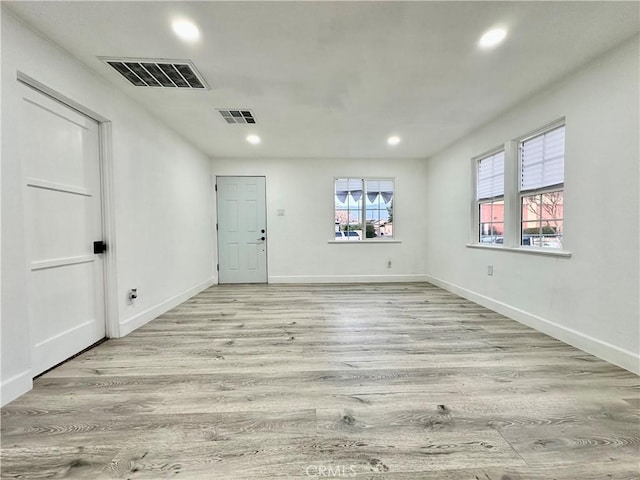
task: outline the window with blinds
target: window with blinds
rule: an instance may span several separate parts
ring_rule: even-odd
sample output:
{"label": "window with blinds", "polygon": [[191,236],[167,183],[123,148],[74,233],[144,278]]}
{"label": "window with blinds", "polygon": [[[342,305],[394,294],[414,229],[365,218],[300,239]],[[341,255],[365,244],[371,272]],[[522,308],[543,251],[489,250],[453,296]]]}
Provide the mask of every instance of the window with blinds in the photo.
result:
{"label": "window with blinds", "polygon": [[503,150],[490,156],[478,160],[477,177],[477,196],[478,200],[487,199],[503,196],[504,192],[504,162],[505,154]]}
{"label": "window with blinds", "polygon": [[525,192],[550,187],[562,186],[564,182],[565,127],[562,126],[541,134],[520,143],[521,174],[520,191]]}
{"label": "window with blinds", "polygon": [[476,182],[476,193],[478,213],[478,239],[481,243],[502,244],[504,232],[504,174],[505,152],[503,150],[477,160]]}
{"label": "window with blinds", "polygon": [[520,164],[521,232],[521,245],[552,248],[562,248],[563,233],[564,183],[565,128],[563,124],[535,136],[521,141],[519,146]]}
{"label": "window with blinds", "polygon": [[394,185],[394,180],[390,178],[336,178],[334,184],[334,233],[336,241],[387,240],[393,239],[393,202],[395,190]]}

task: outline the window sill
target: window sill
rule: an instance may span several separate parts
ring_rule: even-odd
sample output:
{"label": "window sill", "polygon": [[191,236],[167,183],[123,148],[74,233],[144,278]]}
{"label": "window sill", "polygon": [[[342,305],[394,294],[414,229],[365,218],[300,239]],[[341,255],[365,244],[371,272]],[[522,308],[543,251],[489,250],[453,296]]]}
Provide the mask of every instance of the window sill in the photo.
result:
{"label": "window sill", "polygon": [[467,244],[466,248],[472,248],[499,251],[504,251],[546,256],[569,258],[572,255],[571,252],[563,250],[557,250],[541,248],[519,247],[509,247],[493,245]]}
{"label": "window sill", "polygon": [[337,240],[339,241],[333,240],[329,240],[328,243],[331,244],[398,244],[402,243],[401,240],[357,240],[353,241]]}

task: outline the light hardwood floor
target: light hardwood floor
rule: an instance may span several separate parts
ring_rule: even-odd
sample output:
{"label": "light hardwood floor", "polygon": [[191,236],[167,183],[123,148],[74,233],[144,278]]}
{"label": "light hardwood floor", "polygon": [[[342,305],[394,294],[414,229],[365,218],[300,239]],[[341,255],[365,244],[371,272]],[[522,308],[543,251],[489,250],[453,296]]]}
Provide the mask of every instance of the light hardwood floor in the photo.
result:
{"label": "light hardwood floor", "polygon": [[377,284],[373,285],[300,285],[214,286],[124,338],[110,340],[37,379],[33,390],[2,409],[2,478],[155,479],[275,479],[338,478],[410,480],[532,480],[640,479],[639,377],[429,284]]}

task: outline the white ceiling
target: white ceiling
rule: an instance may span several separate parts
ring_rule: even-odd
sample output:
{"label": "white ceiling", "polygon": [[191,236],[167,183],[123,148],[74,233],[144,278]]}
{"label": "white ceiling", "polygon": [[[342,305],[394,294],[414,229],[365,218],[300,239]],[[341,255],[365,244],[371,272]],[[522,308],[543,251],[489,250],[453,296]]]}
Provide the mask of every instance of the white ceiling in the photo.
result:
{"label": "white ceiling", "polygon": [[[160,118],[209,155],[216,157],[359,158],[392,158],[429,156],[528,96],[639,32],[639,2],[222,2],[204,1],[74,2],[51,1],[5,2],[13,11]],[[184,59],[191,59],[213,89],[205,92],[134,87],[100,61],[97,56]],[[203,33],[198,44],[187,44],[175,37],[169,23],[178,16],[192,19]],[[247,108],[254,111],[257,125],[227,125],[215,108]],[[493,26],[505,26],[509,32],[505,42],[492,51],[481,51],[476,44],[482,33]],[[249,145],[244,137],[253,132],[262,137],[261,145]],[[386,138],[393,133],[403,139],[396,147],[386,145]]]}

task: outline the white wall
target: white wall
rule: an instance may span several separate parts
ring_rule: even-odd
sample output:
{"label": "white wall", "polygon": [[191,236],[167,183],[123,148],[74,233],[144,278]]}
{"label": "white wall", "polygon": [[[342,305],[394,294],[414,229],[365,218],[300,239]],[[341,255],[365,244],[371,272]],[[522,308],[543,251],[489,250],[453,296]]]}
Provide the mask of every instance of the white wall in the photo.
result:
{"label": "white wall", "polygon": [[[638,39],[607,55],[514,109],[429,160],[273,160],[209,159],[54,45],[23,26],[2,7],[2,222],[1,396],[3,404],[31,388],[26,261],[23,243],[22,177],[17,145],[19,126],[15,121],[19,104],[16,74],[19,70],[112,121],[114,200],[117,270],[117,320],[123,335],[213,282],[215,239],[211,226],[214,205],[209,175],[266,175],[267,182],[269,282],[402,281],[428,279],[631,370],[638,371],[639,333],[639,291],[638,194],[639,190]],[[471,157],[565,115],[567,130],[565,246],[573,253],[569,259],[465,248],[469,235]],[[394,225],[398,244],[331,244],[333,179],[338,176],[391,176],[396,178]],[[133,307],[126,302],[127,290],[136,286],[141,296]],[[595,235],[593,222],[603,220],[609,233]],[[494,277],[486,277],[486,265],[495,265]],[[285,209],[285,217],[277,216],[277,209]]]}
{"label": "white wall", "polygon": [[[426,215],[429,226],[426,238],[426,272],[435,283],[635,372],[640,372],[639,266],[639,44],[638,37],[509,111],[428,161]],[[471,175],[470,158],[534,130],[562,116],[566,117],[565,206],[565,246],[572,254],[571,258],[546,257],[515,252],[466,248],[470,235]],[[487,276],[487,265],[494,265],[494,277]]]}
{"label": "white wall", "polygon": [[[87,70],[65,52],[27,28],[3,7],[2,14],[2,242],[1,395],[3,404],[31,388],[30,355],[30,338],[27,314],[28,295],[24,241],[21,163],[17,141],[21,126],[15,122],[20,104],[16,75],[18,70],[112,121],[112,158],[116,241],[111,250],[117,260],[117,301],[116,314],[121,334],[125,334],[205,287],[213,283],[213,234],[211,223],[213,209],[209,159],[155,119],[128,98]],[[138,288],[139,297],[134,306],[127,304],[128,288]]]}
{"label": "white wall", "polygon": [[[412,160],[272,159],[213,159],[213,175],[253,175],[266,177],[268,238],[267,243],[268,265],[268,278],[270,283],[372,281],[423,281],[425,221],[423,211],[425,200],[425,160]],[[395,177],[394,220],[394,235],[401,243],[379,243],[349,242],[329,243],[334,237],[333,187],[334,177]],[[285,209],[285,216],[277,216],[278,209]],[[393,263],[391,268],[386,268],[389,260]]]}

